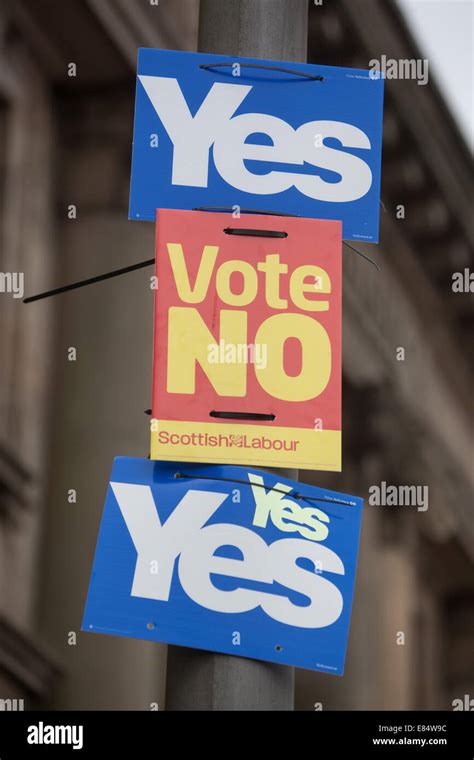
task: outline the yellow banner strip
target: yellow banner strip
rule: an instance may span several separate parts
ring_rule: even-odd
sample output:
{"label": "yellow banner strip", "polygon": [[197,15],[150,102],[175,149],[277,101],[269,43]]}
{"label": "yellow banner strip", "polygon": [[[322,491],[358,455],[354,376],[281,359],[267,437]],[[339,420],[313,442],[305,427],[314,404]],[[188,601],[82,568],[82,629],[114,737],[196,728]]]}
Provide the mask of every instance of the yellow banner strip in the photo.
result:
{"label": "yellow banner strip", "polygon": [[265,426],[259,427],[247,424],[228,424],[174,421],[153,419],[151,437],[151,459],[178,461],[283,467],[332,471],[341,471],[341,431]]}

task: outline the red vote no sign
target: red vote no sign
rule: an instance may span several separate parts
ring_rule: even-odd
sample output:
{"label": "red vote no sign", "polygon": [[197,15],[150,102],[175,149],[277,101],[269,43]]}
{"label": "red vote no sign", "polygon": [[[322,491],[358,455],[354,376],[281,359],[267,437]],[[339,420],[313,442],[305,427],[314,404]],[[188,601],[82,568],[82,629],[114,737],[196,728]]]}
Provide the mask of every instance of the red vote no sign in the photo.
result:
{"label": "red vote no sign", "polygon": [[171,210],[157,210],[156,235],[157,286],[155,300],[155,318],[151,455],[153,459],[243,464],[330,470],[341,470],[341,222],[333,221],[249,214]]}

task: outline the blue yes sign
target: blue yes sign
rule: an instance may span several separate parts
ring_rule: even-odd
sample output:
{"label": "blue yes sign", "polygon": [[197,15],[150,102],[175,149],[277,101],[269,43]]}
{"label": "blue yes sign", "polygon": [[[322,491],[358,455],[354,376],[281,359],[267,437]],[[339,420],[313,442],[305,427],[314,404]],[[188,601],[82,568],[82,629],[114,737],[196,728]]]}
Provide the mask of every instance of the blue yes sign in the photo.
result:
{"label": "blue yes sign", "polygon": [[163,463],[140,459],[116,458],[102,520],[82,629],[86,631],[153,640],[286,664],[342,675],[349,627],[360,530],[362,499],[301,484],[269,473],[241,467]]}
{"label": "blue yes sign", "polygon": [[141,49],[139,53],[131,183],[130,218],[155,221],[157,208],[189,209],[207,207],[272,211],[312,218],[343,220],[343,238],[378,242],[383,95],[383,78],[371,78],[369,71],[334,67],[182,52]]}

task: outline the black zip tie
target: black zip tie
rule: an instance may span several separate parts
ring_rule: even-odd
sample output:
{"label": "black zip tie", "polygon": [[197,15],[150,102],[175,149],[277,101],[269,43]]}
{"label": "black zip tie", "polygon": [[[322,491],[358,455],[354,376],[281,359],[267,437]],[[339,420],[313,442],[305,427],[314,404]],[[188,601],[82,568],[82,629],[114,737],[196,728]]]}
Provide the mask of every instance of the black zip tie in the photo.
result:
{"label": "black zip tie", "polygon": [[218,63],[200,64],[198,68],[205,69],[209,69],[221,67],[233,66],[237,63],[240,67],[261,69],[277,71],[307,78],[317,81],[324,81],[324,77],[321,75],[314,75],[281,67],[258,64],[244,63],[228,61],[230,62]]}
{"label": "black zip tie", "polygon": [[288,237],[288,233],[283,231],[267,230],[252,229],[242,228],[228,228],[223,229],[224,233],[229,235],[252,236],[258,237],[279,238],[284,238]]}
{"label": "black zip tie", "polygon": [[[283,212],[259,210],[257,209],[240,209],[240,213],[247,214],[249,213],[266,215],[288,217],[297,218],[301,218],[301,215],[289,214]],[[196,207],[191,210],[196,211],[211,211],[228,212],[230,213],[234,211],[233,207],[217,206],[205,206],[201,207]],[[378,271],[382,271],[375,261],[365,254],[359,251],[345,241],[341,242],[358,255],[366,260],[374,266]],[[387,213],[384,205],[381,200],[380,202],[386,214]],[[238,233],[226,233],[229,234],[240,234]]]}
{"label": "black zip tie", "polygon": [[215,418],[232,419],[261,420],[266,420],[271,421],[275,420],[276,416],[275,414],[257,413],[239,412],[211,411],[208,415]]}
{"label": "black zip tie", "polygon": [[[57,295],[93,284],[125,274],[153,265],[155,262],[155,257],[133,265],[80,281],[32,296],[23,299],[23,303],[27,304],[33,302]],[[284,237],[286,233],[275,231],[244,230],[236,228],[232,228],[233,232],[227,232],[227,234],[234,234],[264,236],[269,237]],[[345,241],[342,241],[347,247],[373,265],[380,272],[380,268],[376,262],[365,254],[359,251]],[[256,213],[267,213],[265,212],[253,212]],[[282,216],[284,214],[277,214]]]}
{"label": "black zip tie", "polygon": [[[227,412],[211,411],[210,416],[215,418],[236,419],[264,420],[273,421],[276,417],[276,415],[272,414],[248,413],[244,412]],[[143,411],[147,415],[152,415],[152,409],[147,409]]]}
{"label": "black zip tie", "polygon": [[[300,215],[287,213],[283,212],[262,210],[258,209],[241,209],[240,207],[239,212],[241,214],[257,214],[275,216],[287,217],[300,218]],[[235,207],[224,206],[204,206],[200,207],[195,207],[191,210],[196,211],[210,211],[227,212],[232,213],[235,211]]]}
{"label": "black zip tie", "polygon": [[377,263],[368,256],[365,254],[359,251],[352,246],[350,244],[343,240],[343,245],[345,245],[354,252],[366,260],[370,263],[380,272],[380,268]]}
{"label": "black zip tie", "polygon": [[220,477],[216,476],[212,477],[199,474],[191,475],[185,473],[177,472],[173,475],[175,479],[187,478],[192,479],[200,479],[216,481],[236,483],[248,486],[256,486],[269,491],[271,490],[299,500],[316,501],[329,505],[332,503],[344,506],[352,506],[345,501],[332,499],[328,500],[317,497],[313,497],[305,496],[297,492],[292,494],[286,491],[273,487],[268,488],[265,484],[253,483],[248,481],[237,479]]}
{"label": "black zip tie", "polygon": [[[311,507],[310,501],[320,501],[325,504],[331,503],[331,499],[327,501],[323,499],[315,499],[315,497],[306,497],[300,494],[300,500],[308,503]],[[340,515],[336,515],[328,510],[324,510],[331,516],[331,518],[340,520],[344,518]],[[342,502],[346,506],[352,506],[352,505]],[[339,503],[341,502],[336,502]]]}
{"label": "black zip tie", "polygon": [[83,287],[135,271],[142,268],[153,265],[155,262],[154,258],[133,265],[90,278],[35,295],[23,299],[24,304],[40,300],[52,296],[58,295],[65,292]]}

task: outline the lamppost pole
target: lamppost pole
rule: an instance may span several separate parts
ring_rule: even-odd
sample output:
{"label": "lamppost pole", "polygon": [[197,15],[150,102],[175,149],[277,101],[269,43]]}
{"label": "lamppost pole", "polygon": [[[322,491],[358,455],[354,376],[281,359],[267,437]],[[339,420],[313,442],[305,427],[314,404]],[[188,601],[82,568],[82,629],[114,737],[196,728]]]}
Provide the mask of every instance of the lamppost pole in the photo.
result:
{"label": "lamppost pole", "polygon": [[[173,646],[168,646],[166,710],[292,710],[294,705],[294,668],[269,663]],[[200,0],[199,47],[200,52],[281,60],[306,62],[308,9],[308,0]],[[279,474],[295,479],[297,471],[280,469]]]}

